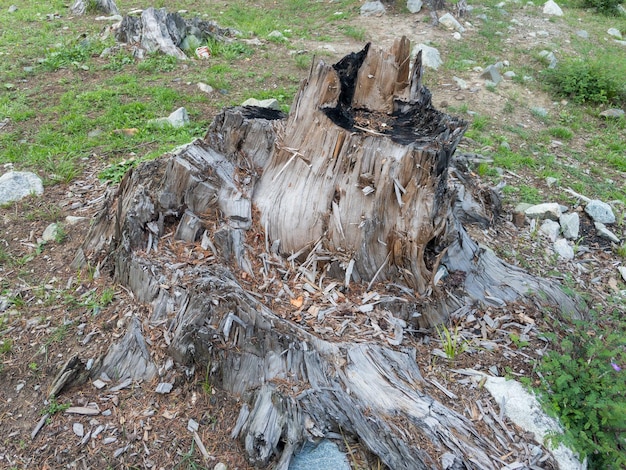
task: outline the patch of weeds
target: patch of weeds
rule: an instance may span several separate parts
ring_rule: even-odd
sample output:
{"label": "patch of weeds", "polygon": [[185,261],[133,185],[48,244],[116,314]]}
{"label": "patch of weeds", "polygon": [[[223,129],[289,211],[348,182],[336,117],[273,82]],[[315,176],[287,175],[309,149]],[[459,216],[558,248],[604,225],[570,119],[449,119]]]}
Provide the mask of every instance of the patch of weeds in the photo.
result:
{"label": "patch of weeds", "polygon": [[197,463],[194,456],[195,452],[195,441],[192,440],[190,448],[188,452],[181,454],[181,461],[176,464],[173,468],[175,470],[179,469],[194,470],[208,470],[208,468],[201,465]]}
{"label": "patch of weeds", "polygon": [[251,47],[239,42],[230,42],[220,41],[210,37],[207,43],[212,57],[221,57],[228,60],[232,60],[243,57],[251,56],[254,51]]}
{"label": "patch of weeds", "polygon": [[488,116],[482,115],[476,115],[472,121],[470,125],[470,129],[477,132],[481,132],[485,130],[486,130],[490,120]]}
{"label": "patch of weeds", "polygon": [[571,140],[574,136],[573,132],[569,129],[564,127],[554,127],[549,129],[548,128],[548,133],[553,137],[558,139],[567,140]]}
{"label": "patch of weeds", "polygon": [[12,350],[13,344],[12,339],[8,338],[1,341],[0,346],[0,355],[4,355],[9,354]]}
{"label": "patch of weeds", "polygon": [[344,26],[340,28],[344,34],[344,35],[357,41],[364,41],[366,36],[366,29],[362,27]]}
{"label": "patch of weeds", "polygon": [[[623,60],[608,55],[601,58],[569,58],[559,62],[555,68],[547,69],[542,72],[547,83],[555,95],[566,97],[577,103],[604,104],[611,104],[620,105],[626,102],[626,89],[623,78],[626,71],[626,67]],[[607,67],[606,63],[611,63],[616,66]]]}
{"label": "patch of weeds", "polygon": [[69,44],[49,48],[41,64],[44,70],[52,72],[64,68],[71,66],[79,67],[89,60],[94,55],[96,55],[101,48],[100,44],[85,39],[79,43],[71,45]]}
{"label": "patch of weeds", "polygon": [[618,8],[622,1],[620,0],[577,0],[577,5],[582,8],[589,8],[593,9],[597,12],[609,16],[619,16],[620,12]]}
{"label": "patch of weeds", "polygon": [[538,204],[542,202],[543,198],[539,192],[537,188],[525,185],[519,185],[519,197],[522,202],[533,204]]}
{"label": "patch of weeds", "polygon": [[103,181],[115,184],[119,183],[122,179],[129,169],[133,168],[138,164],[138,160],[132,158],[127,160],[123,160],[117,163],[110,165],[98,174],[98,178]]}
{"label": "patch of weeds", "polygon": [[152,73],[157,72],[170,72],[175,70],[178,65],[178,60],[176,57],[160,53],[153,53],[137,64],[137,70],[143,72],[148,72]]}
{"label": "patch of weeds", "polygon": [[546,354],[538,369],[542,375],[541,397],[544,404],[551,413],[559,417],[565,429],[565,436],[553,436],[553,440],[562,441],[573,446],[583,457],[587,457],[590,468],[617,469],[626,468],[626,441],[624,437],[624,424],[626,420],[626,399],[623,394],[626,387],[626,323],[611,322],[611,325],[582,322],[576,324],[568,336],[553,345],[558,349]]}
{"label": "patch of weeds", "polygon": [[436,329],[440,340],[442,344],[442,348],[448,359],[453,360],[467,349],[467,344],[460,335],[458,326],[455,328],[453,334],[444,324],[441,328],[437,327]]}
{"label": "patch of weeds", "polygon": [[308,54],[295,54],[294,59],[296,66],[300,69],[305,70],[311,67],[312,57]]}
{"label": "patch of weeds", "polygon": [[108,64],[104,66],[104,69],[115,71],[119,71],[128,65],[135,64],[135,58],[131,54],[122,52],[109,56],[109,60]]}
{"label": "patch of weeds", "polygon": [[202,383],[202,388],[205,393],[209,395],[213,394],[213,389],[210,378],[211,363],[209,362],[206,367],[205,377]]}
{"label": "patch of weeds", "polygon": [[616,255],[624,259],[626,259],[626,243],[623,243],[623,244],[615,249]]}
{"label": "patch of weeds", "polygon": [[68,403],[62,404],[58,403],[55,397],[51,397],[46,408],[41,412],[42,415],[49,414],[47,415],[53,416],[53,415],[66,410],[72,405]]}
{"label": "patch of weeds", "polygon": [[514,345],[515,345],[516,349],[520,349],[526,347],[530,344],[528,341],[521,340],[520,336],[514,333],[509,333],[509,338]]}

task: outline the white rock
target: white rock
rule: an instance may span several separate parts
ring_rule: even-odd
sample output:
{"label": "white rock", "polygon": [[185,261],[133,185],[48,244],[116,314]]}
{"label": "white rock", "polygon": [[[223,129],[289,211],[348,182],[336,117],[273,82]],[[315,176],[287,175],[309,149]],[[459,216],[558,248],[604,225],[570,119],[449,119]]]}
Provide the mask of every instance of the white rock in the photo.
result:
{"label": "white rock", "polygon": [[449,29],[457,31],[463,33],[465,29],[450,13],[446,13],[439,18],[439,23]]}
{"label": "white rock", "polygon": [[557,239],[561,228],[558,222],[552,220],[546,219],[542,224],[539,229],[541,233],[545,235],[550,241],[555,242]]}
{"label": "white rock", "polygon": [[618,269],[624,281],[626,282],[626,267],[622,266],[619,266]]}
{"label": "white rock", "polygon": [[543,13],[548,15],[559,16],[563,16],[563,12],[557,3],[552,0],[548,0],[544,5],[543,9]]}
{"label": "white rock", "polygon": [[183,127],[189,123],[189,119],[187,111],[184,107],[180,107],[168,116],[168,120],[172,126],[176,128]]}
{"label": "white rock", "polygon": [[170,393],[173,387],[173,383],[166,383],[163,382],[159,383],[155,390],[155,392],[161,394],[165,394]]}
{"label": "white rock", "polygon": [[599,237],[607,239],[615,243],[620,243],[620,239],[612,232],[608,229],[606,227],[603,223],[598,222],[594,222],[594,225],[596,229],[597,233]]}
{"label": "white rock", "polygon": [[197,85],[198,89],[203,92],[209,94],[213,92],[215,90],[210,85],[200,82]]}
{"label": "white rock", "polygon": [[103,388],[107,385],[106,382],[105,382],[100,379],[97,379],[93,381],[93,385],[98,389],[102,389]]}
{"label": "white rock", "polygon": [[36,195],[40,195],[44,192],[42,180],[35,174],[31,172],[10,171],[0,176],[0,205],[19,200],[24,198],[32,194]]}
{"label": "white rock", "polygon": [[[503,409],[504,414],[516,424],[526,431],[530,432],[534,435],[537,442],[543,443],[548,435],[552,433],[562,434],[563,430],[557,420],[546,415],[535,396],[527,392],[520,383],[500,377],[483,376],[486,377],[485,387]],[[581,463],[572,450],[561,444],[551,450],[560,470],[582,470],[586,468],[586,463]]]}
{"label": "white rock", "polygon": [[382,2],[378,1],[368,1],[362,5],[360,10],[360,14],[364,16],[379,16],[385,14],[386,10]]}
{"label": "white rock", "polygon": [[611,224],[615,222],[615,216],[612,209],[610,205],[599,200],[595,199],[588,202],[585,208],[585,212],[592,218],[594,222],[599,222],[603,224]]}
{"label": "white rock", "polygon": [[267,37],[267,38],[272,39],[276,39],[286,41],[287,39],[280,31],[274,30],[268,34]]}
{"label": "white rock", "polygon": [[622,39],[622,35],[619,29],[615,28],[610,28],[607,30],[607,34],[620,40]]}
{"label": "white rock", "polygon": [[260,100],[253,98],[249,98],[240,105],[243,106],[253,106],[267,108],[276,110],[280,110],[280,105],[276,99],[270,99]]}
{"label": "white rock", "polygon": [[466,81],[458,77],[454,76],[453,79],[454,81],[460,89],[464,90],[468,88],[468,85]]}
{"label": "white rock", "polygon": [[53,241],[55,240],[59,232],[59,225],[56,223],[50,223],[46,228],[43,233],[41,238],[44,242],[48,242]]}
{"label": "white rock", "polygon": [[90,219],[86,217],[75,216],[67,215],[65,219],[65,223],[72,226],[77,225],[85,221],[90,220]]}
{"label": "white rock", "polygon": [[73,432],[79,437],[83,437],[84,435],[84,426],[80,423],[77,422],[72,424]]}
{"label": "white rock", "polygon": [[526,215],[530,218],[541,219],[541,220],[545,219],[558,220],[561,215],[560,207],[558,203],[544,203],[529,207],[524,211]]}
{"label": "white rock", "polygon": [[407,8],[410,13],[416,13],[420,12],[423,5],[423,1],[421,0],[407,0]]}
{"label": "white rock", "polygon": [[561,238],[554,242],[553,247],[554,250],[562,260],[572,260],[574,257],[574,253],[573,249],[570,245],[566,239]]}
{"label": "white rock", "polygon": [[216,464],[213,470],[227,470],[227,468],[226,464],[220,462]]}
{"label": "white rock", "polygon": [[423,66],[432,68],[436,70],[443,64],[439,51],[435,48],[424,44],[418,44],[413,50],[413,54],[414,58],[421,49],[422,53],[422,62]]}
{"label": "white rock", "polygon": [[577,239],[579,235],[580,222],[580,218],[577,212],[571,213],[565,213],[560,216],[559,221],[561,229],[563,236],[567,239]]}

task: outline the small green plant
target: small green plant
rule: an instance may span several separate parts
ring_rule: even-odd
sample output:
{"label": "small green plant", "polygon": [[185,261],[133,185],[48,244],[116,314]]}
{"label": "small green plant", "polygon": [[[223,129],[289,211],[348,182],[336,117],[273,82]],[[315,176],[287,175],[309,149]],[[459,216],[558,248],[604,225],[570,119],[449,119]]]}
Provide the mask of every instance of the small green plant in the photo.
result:
{"label": "small green plant", "polygon": [[556,95],[567,97],[578,103],[602,104],[606,103],[621,105],[626,101],[626,89],[623,78],[624,67],[606,67],[604,60],[585,58],[586,59],[570,58],[562,61],[554,69],[546,69],[543,73],[546,81]]}
{"label": "small green plant", "polygon": [[593,9],[597,12],[603,14],[611,16],[617,16],[621,13],[618,8],[621,3],[621,0],[578,0],[578,5],[582,8],[589,8]]}
{"label": "small green plant", "polygon": [[365,41],[366,29],[361,27],[347,26],[341,28],[343,32],[346,36],[351,38],[357,41]]}
{"label": "small green plant", "polygon": [[442,344],[442,348],[448,359],[453,360],[467,349],[467,343],[462,338],[459,332],[458,326],[454,328],[453,334],[445,325],[442,325],[441,330],[438,326],[436,329]]}
{"label": "small green plant", "polygon": [[623,244],[615,249],[617,255],[624,259],[626,259],[626,243],[623,243]]}
{"label": "small green plant", "polygon": [[558,349],[547,353],[539,367],[542,378],[542,399],[549,411],[558,416],[565,429],[565,434],[556,438],[572,445],[583,456],[588,458],[590,468],[619,469],[626,467],[626,440],[624,436],[626,419],[626,399],[624,395],[626,388],[626,325],[615,321],[611,326],[582,323],[576,325],[571,334],[556,344]]}
{"label": "small green plant", "polygon": [[222,57],[228,60],[233,60],[238,58],[250,56],[254,52],[252,48],[240,42],[225,42],[210,37],[207,43],[211,56],[216,57]]}
{"label": "small green plant", "polygon": [[5,355],[5,354],[9,354],[12,350],[13,343],[11,339],[4,339],[0,344],[0,354]]}
{"label": "small green plant", "polygon": [[28,365],[29,370],[34,373],[38,372],[39,368],[38,364],[35,362],[30,362]]}
{"label": "small green plant", "polygon": [[98,178],[103,181],[115,184],[119,183],[130,168],[134,168],[138,162],[136,159],[132,158],[127,160],[123,160],[115,164],[110,165],[98,174]]}
{"label": "small green plant", "polygon": [[520,349],[526,347],[530,344],[528,341],[521,340],[520,336],[514,333],[509,333],[509,338],[514,345],[515,345],[516,349]]}
{"label": "small green plant", "polygon": [[197,470],[208,470],[208,468],[196,463],[194,455],[195,453],[195,443],[192,439],[191,446],[188,452],[180,454],[181,456],[181,461],[176,464],[173,468],[174,470],[178,469]]}
{"label": "small green plant", "polygon": [[68,403],[64,404],[58,403],[55,397],[51,397],[47,406],[42,412],[43,415],[47,414],[51,416],[57,413],[62,412],[68,409],[72,405]]}

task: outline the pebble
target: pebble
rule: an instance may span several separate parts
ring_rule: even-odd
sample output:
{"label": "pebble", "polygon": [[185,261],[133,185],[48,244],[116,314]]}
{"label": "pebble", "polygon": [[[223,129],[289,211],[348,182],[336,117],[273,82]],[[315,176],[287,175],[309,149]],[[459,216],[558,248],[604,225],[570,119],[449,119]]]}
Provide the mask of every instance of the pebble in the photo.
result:
{"label": "pebble", "polygon": [[115,437],[107,437],[103,439],[103,444],[107,445],[113,443],[117,441],[117,438]]}
{"label": "pebble", "polygon": [[169,383],[165,383],[161,383],[160,382],[156,388],[155,392],[161,394],[165,394],[170,393],[173,387],[173,384]]}
{"label": "pebble", "polygon": [[620,243],[620,239],[612,232],[608,229],[606,227],[603,223],[597,222],[595,222],[594,225],[596,229],[597,233],[599,237],[607,239],[615,243]]}
{"label": "pebble", "polygon": [[82,424],[77,422],[75,423],[73,423],[72,428],[74,433],[79,437],[83,437],[84,435],[84,428]]}
{"label": "pebble", "polygon": [[585,207],[585,212],[591,217],[594,222],[598,222],[604,224],[611,224],[615,222],[615,216],[612,209],[610,205],[599,200],[596,199],[589,201]]}

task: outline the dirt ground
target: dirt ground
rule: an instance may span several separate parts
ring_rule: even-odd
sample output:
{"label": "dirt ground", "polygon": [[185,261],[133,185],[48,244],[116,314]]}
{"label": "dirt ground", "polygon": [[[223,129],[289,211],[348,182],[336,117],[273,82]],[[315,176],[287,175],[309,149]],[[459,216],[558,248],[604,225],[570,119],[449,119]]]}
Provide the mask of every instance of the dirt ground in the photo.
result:
{"label": "dirt ground", "polygon": [[[90,169],[69,185],[48,186],[42,198],[30,198],[0,210],[0,284],[6,297],[14,299],[14,305],[0,304],[6,319],[0,326],[2,337],[11,339],[11,351],[2,355],[0,382],[0,467],[26,469],[93,468],[212,468],[221,461],[231,470],[249,469],[239,443],[229,437],[242,403],[205,380],[202,370],[188,378],[181,372],[175,373],[175,388],[167,395],[155,393],[156,383],[133,383],[121,390],[97,389],[92,379],[82,385],[63,390],[55,403],[47,399],[49,387],[62,364],[76,353],[83,359],[96,358],[123,334],[125,322],[130,313],[144,310],[125,289],[113,282],[109,272],[77,271],[70,265],[109,187],[96,178],[105,163],[95,155]],[[494,348],[473,348],[455,358],[453,369],[495,367],[499,373],[532,377],[535,361],[548,347],[537,332],[550,330],[550,320],[533,306],[512,306],[506,311],[493,308],[477,309],[474,320],[456,319],[466,340],[498,345]],[[449,407],[476,420],[477,427],[489,435],[494,431],[477,417],[476,402],[487,408],[498,406],[484,389],[472,385],[461,375],[452,373],[449,361],[432,354],[433,347],[439,347],[435,332],[417,332],[403,345],[416,347],[419,366],[426,379],[425,389]],[[524,97],[535,106],[554,108],[561,106],[540,93],[529,94],[520,84],[505,81],[499,94],[487,92],[477,74],[469,79],[470,89],[460,90],[450,76],[428,73],[435,104],[443,109],[467,104],[470,110],[487,115],[500,115],[508,93]],[[377,46],[387,47],[403,33],[416,42],[434,41],[444,46],[453,33],[429,26],[424,15],[399,15],[392,12],[386,16],[354,20],[368,31],[368,38]],[[510,207],[505,207],[505,213],[495,226],[487,230],[472,229],[472,237],[492,247],[505,239],[509,253],[517,252],[534,274],[549,275],[548,256],[540,241],[531,236],[528,228],[517,228],[510,221]],[[584,288],[589,287],[590,300],[602,303],[614,290],[611,283],[592,284],[593,277],[612,278],[614,257],[608,244],[594,239],[588,257],[593,260],[594,271],[580,272],[574,265],[562,267]],[[334,61],[347,53],[361,49],[363,43],[342,38],[325,49],[318,43],[302,43],[302,49],[320,52],[324,60]],[[42,244],[38,240],[49,223],[64,221],[66,216],[85,217],[73,225],[66,223],[63,239]],[[362,468],[378,468],[378,461],[356,443],[347,440],[339,445],[350,445],[352,463]],[[505,117],[534,131],[543,125],[524,106]],[[204,460],[187,426],[190,418],[199,423],[198,435],[210,457]],[[73,407],[96,407],[99,415],[68,414],[62,407],[69,404]],[[499,320],[496,327],[481,332],[479,322],[486,316]],[[528,335],[528,344],[522,350],[511,339],[511,333]],[[527,174],[507,175],[539,187],[544,183]],[[218,109],[210,103],[199,111],[209,122]],[[533,442],[507,420],[506,425],[524,442]],[[302,76],[307,73],[286,60],[281,65]],[[34,438],[32,433],[46,412],[51,415]],[[541,27],[557,34],[558,25],[541,21]],[[76,72],[61,71],[49,80],[51,89],[57,86],[55,78]],[[461,150],[479,151],[470,140],[461,143]],[[541,20],[531,16],[520,19],[528,24]],[[503,462],[512,462],[516,456],[502,454]],[[170,86],[190,87],[183,80]],[[174,71],[169,78],[180,78],[181,71]],[[261,67],[277,67],[277,64],[257,64]],[[447,394],[431,380],[443,386]]]}

